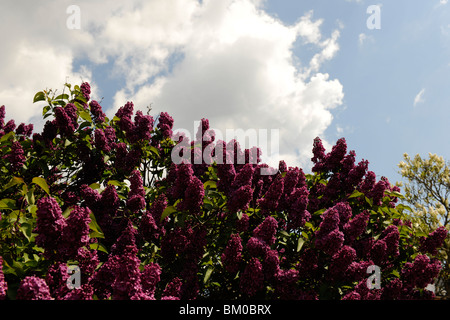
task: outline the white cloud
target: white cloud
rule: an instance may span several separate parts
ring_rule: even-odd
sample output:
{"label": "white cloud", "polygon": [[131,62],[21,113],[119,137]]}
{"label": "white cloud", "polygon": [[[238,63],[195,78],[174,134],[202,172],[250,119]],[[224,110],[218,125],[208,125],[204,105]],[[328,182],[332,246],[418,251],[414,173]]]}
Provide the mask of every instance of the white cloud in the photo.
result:
{"label": "white cloud", "polygon": [[425,88],[424,88],[415,96],[414,101],[414,107],[416,107],[419,103],[423,103],[424,101],[424,100],[423,96],[425,92]]}
{"label": "white cloud", "polygon": [[[60,88],[68,75],[73,82],[93,79],[88,69],[83,69],[78,73],[73,71],[75,59],[87,59],[93,63],[110,63],[112,72],[125,80],[126,85],[116,93],[101,93],[113,95],[116,108],[131,99],[137,108],[143,109],[152,102],[153,112],[166,111],[173,115],[176,127],[193,130],[193,122],[204,117],[209,119],[212,126],[225,132],[226,128],[280,129],[280,155],[288,160],[288,165],[309,165],[313,138],[324,133],[334,119],[331,110],[342,104],[343,88],[340,82],[321,70],[323,63],[334,58],[339,49],[339,30],[334,30],[329,37],[324,37],[320,29],[323,20],[313,18],[313,12],[306,12],[294,25],[287,25],[263,11],[262,1],[240,0],[205,1],[181,0],[141,1],[135,0],[125,4],[107,1],[80,1],[82,30],[66,30],[65,25],[65,9],[71,2],[39,1],[39,10],[28,9],[24,12],[12,1],[8,3],[17,15],[10,14],[6,22],[0,20],[2,30],[7,25],[19,32],[19,36],[9,36],[8,43],[16,49],[22,48],[23,58],[0,51],[0,68],[10,76],[1,79],[0,103],[14,106],[14,117],[29,118],[41,112],[29,102],[36,91],[46,87]],[[294,43],[299,39],[316,50],[311,61],[298,61],[292,51]],[[55,20],[48,18],[39,25],[43,14],[48,17],[49,12],[55,15]],[[11,100],[20,91],[24,100]],[[27,27],[20,26],[20,21],[27,21]],[[98,80],[102,75],[93,75]]]}

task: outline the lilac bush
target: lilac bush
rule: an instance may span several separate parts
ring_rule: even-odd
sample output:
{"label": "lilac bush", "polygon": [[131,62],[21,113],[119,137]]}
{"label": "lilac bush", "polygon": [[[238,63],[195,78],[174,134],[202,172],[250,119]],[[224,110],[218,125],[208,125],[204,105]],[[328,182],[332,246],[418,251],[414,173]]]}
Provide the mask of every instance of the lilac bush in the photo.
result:
{"label": "lilac bush", "polygon": [[[33,133],[33,124],[20,124],[17,128],[13,119],[6,121],[6,107],[0,107],[0,180],[2,187],[0,197],[0,299],[38,299],[73,300],[106,299],[136,300],[221,299],[432,299],[434,294],[427,289],[439,273],[442,264],[436,257],[448,233],[443,227],[427,235],[416,235],[406,219],[407,206],[397,203],[402,196],[399,189],[383,176],[378,182],[366,159],[356,163],[356,151],[348,151],[345,139],[339,139],[328,154],[319,137],[313,140],[312,174],[281,161],[272,176],[261,173],[270,166],[261,162],[259,148],[243,149],[236,140],[218,141],[207,119],[202,119],[194,140],[190,141],[184,136],[173,136],[174,119],[165,111],[156,116],[145,115],[130,102],[119,108],[112,120],[107,117],[98,101],[91,100],[89,83],[78,86],[65,85],[65,93],[57,95],[51,90],[38,92],[33,99],[49,103],[43,109],[45,124],[42,131]],[[187,146],[192,161],[172,162],[172,150],[182,143]],[[380,288],[367,287],[368,268],[375,265],[381,269]],[[71,266],[80,268],[80,283],[76,288],[68,286]]]}

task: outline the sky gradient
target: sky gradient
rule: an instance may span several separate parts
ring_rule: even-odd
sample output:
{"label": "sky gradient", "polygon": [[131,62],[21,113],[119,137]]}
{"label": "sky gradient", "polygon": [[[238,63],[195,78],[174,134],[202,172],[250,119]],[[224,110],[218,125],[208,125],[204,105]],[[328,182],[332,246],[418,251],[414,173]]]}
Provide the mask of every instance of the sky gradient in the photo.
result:
{"label": "sky gradient", "polygon": [[[64,1],[48,0],[30,2],[3,0],[0,4],[0,18],[2,49],[0,53],[0,104],[7,107],[7,119],[35,123],[35,131],[42,129],[42,105],[31,103],[34,93],[45,88],[62,89],[65,81],[75,84],[89,80],[93,90],[91,98],[100,101],[109,116],[128,101],[133,101],[136,109],[145,110],[151,103],[153,116],[165,110],[175,118],[175,128],[184,128],[195,134],[193,123],[207,117],[212,127],[224,132],[228,129],[279,129],[279,154],[263,160],[274,163],[284,158],[289,166],[299,166],[309,171],[313,138],[318,136],[323,139],[328,150],[341,136],[346,138],[349,150],[356,150],[357,160],[369,160],[369,169],[393,182],[401,180],[397,166],[405,152],[412,156],[418,153],[426,157],[430,151],[450,160],[449,124],[450,110],[450,11],[446,0],[415,1],[321,0],[222,0],[196,1],[192,0],[116,1]],[[372,15],[366,11],[371,4],[380,7],[379,29],[368,29],[367,21]],[[79,17],[79,27],[71,28],[68,23]],[[74,4],[79,8],[79,16],[67,9]]]}

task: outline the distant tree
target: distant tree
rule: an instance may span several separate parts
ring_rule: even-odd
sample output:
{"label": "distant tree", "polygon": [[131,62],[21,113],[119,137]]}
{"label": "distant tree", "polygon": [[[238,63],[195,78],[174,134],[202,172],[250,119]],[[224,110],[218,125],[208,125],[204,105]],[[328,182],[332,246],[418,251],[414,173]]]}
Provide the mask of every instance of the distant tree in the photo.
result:
{"label": "distant tree", "polygon": [[[430,153],[428,159],[423,159],[418,154],[412,159],[405,152],[404,160],[399,163],[400,172],[402,176],[406,181],[403,186],[405,198],[404,200],[412,206],[411,220],[413,227],[417,233],[425,236],[434,232],[435,237],[439,237],[439,230],[445,228],[449,231],[450,223],[450,207],[449,203],[450,189],[450,169],[449,164],[445,162],[444,158]],[[448,259],[450,252],[450,240],[448,237],[437,254],[443,265],[436,283],[436,294],[450,299],[450,268]],[[421,246],[428,245],[424,239]]]}

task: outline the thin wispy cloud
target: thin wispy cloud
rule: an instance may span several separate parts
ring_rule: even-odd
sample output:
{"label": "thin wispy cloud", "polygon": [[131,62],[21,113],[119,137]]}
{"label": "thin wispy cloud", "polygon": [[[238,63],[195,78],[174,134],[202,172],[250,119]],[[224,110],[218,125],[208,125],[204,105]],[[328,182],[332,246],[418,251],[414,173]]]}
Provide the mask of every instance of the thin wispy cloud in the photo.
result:
{"label": "thin wispy cloud", "polygon": [[419,104],[423,103],[425,100],[423,96],[424,96],[425,92],[425,88],[424,88],[415,96],[413,106],[415,107]]}

